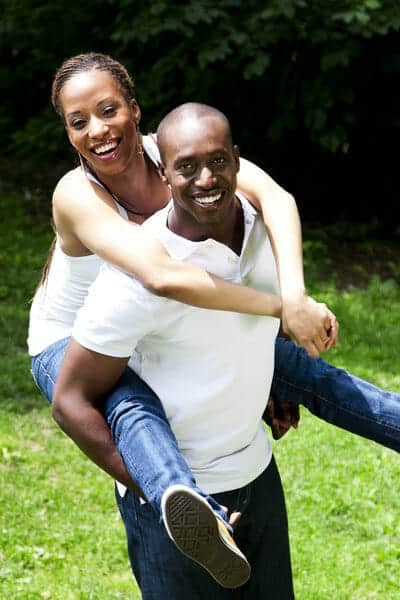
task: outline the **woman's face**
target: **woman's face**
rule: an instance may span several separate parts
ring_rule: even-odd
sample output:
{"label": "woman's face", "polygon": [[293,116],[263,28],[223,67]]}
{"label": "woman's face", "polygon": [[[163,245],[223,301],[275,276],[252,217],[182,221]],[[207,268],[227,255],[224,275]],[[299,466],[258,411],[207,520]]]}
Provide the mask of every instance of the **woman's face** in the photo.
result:
{"label": "woman's face", "polygon": [[92,70],[77,74],[67,81],[60,94],[60,100],[66,125],[66,129],[70,142],[79,153],[88,161],[95,171],[108,175],[115,175],[125,170],[136,154],[136,127],[140,119],[140,110],[135,100],[128,103],[122,93],[118,84],[108,71]]}

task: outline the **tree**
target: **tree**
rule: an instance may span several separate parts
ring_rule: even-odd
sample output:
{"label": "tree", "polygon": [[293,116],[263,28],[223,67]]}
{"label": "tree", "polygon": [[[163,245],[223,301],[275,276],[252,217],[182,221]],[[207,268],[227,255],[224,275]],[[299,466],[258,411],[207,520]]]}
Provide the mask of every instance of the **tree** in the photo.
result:
{"label": "tree", "polygon": [[398,33],[400,26],[400,3],[396,0],[274,0],[268,2],[257,0],[221,0],[217,3],[207,0],[174,1],[90,0],[85,5],[73,0],[63,6],[32,0],[2,0],[4,8],[0,22],[0,51],[3,58],[0,74],[3,96],[10,98],[0,106],[0,140],[16,155],[43,163],[65,156],[66,146],[61,128],[49,107],[50,84],[54,71],[63,58],[83,51],[96,50],[109,53],[123,62],[135,76],[138,98],[143,110],[145,129],[152,129],[167,110],[188,99],[215,104],[227,113],[246,153],[281,173],[281,163],[287,164],[286,172],[299,172],[298,155],[308,151],[343,161],[362,145],[364,136],[373,144],[399,128],[397,113],[398,99],[394,99],[392,82],[400,72]]}

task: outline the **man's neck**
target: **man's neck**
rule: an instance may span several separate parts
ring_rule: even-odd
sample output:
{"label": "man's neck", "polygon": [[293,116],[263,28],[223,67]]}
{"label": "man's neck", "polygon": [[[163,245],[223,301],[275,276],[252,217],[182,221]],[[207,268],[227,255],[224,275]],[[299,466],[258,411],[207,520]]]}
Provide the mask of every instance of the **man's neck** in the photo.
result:
{"label": "man's neck", "polygon": [[244,235],[244,218],[242,204],[236,196],[235,200],[229,210],[222,222],[210,224],[201,224],[189,215],[188,213],[184,214],[181,209],[173,204],[172,208],[169,213],[167,224],[168,228],[176,234],[191,241],[203,241],[207,239],[213,239],[227,246],[237,254],[240,255],[242,247]]}

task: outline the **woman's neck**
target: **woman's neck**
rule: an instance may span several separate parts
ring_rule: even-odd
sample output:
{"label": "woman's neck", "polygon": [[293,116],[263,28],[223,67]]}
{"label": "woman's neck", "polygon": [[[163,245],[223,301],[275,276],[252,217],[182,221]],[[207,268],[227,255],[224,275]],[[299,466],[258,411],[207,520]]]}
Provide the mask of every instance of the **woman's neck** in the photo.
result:
{"label": "woman's neck", "polygon": [[170,193],[167,187],[162,181],[158,173],[157,168],[147,155],[145,154],[137,157],[133,164],[129,165],[123,172],[116,175],[106,176],[96,172],[96,174],[99,179],[127,211],[130,220],[141,223],[158,210],[164,207],[168,202],[170,198]]}

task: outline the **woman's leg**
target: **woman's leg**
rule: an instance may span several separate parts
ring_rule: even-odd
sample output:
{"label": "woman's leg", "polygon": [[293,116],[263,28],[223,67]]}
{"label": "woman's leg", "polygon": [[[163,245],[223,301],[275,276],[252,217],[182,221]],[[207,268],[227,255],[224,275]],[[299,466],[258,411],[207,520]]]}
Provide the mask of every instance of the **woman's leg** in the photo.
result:
{"label": "woman's leg", "polygon": [[[169,511],[164,513],[165,524],[171,538],[186,555],[206,569],[222,585],[229,587],[247,578],[248,561],[226,535],[226,530],[231,530],[225,513],[219,504],[198,487],[188,466],[180,452],[160,401],[153,391],[131,369],[126,368],[118,382],[103,401],[102,409],[112,432],[114,442],[125,463],[128,472],[148,500],[147,507],[153,514],[165,536],[165,529],[161,525],[163,512],[162,501],[164,494],[168,494]],[[68,341],[64,339],[52,345],[32,360],[32,373],[36,383],[49,402],[51,402],[55,383]],[[137,525],[126,521],[130,518],[121,511],[127,532]],[[122,502],[125,494],[117,492]],[[185,543],[190,536],[191,544]]]}
{"label": "woman's leg", "polygon": [[[177,484],[185,485],[200,494],[222,518],[226,519],[225,513],[217,502],[198,487],[190,470],[179,450],[176,439],[171,429],[160,401],[153,391],[131,369],[126,368],[119,381],[104,400],[101,409],[112,431],[114,442],[125,463],[129,474],[142,491],[161,520],[161,497],[168,487]],[[47,347],[41,354],[32,358],[32,375],[37,385],[50,404],[56,380],[69,338],[65,338]]]}
{"label": "woman's leg", "polygon": [[277,401],[284,401],[304,405],[313,414],[330,423],[348,431],[374,441],[399,452],[400,448],[400,394],[385,391],[341,369],[332,366],[321,359],[311,358],[304,349],[285,339],[277,337],[275,349],[275,370],[270,395]]}
{"label": "woman's leg", "polygon": [[181,484],[193,489],[203,497],[219,515],[226,519],[225,513],[214,499],[203,492],[197,485],[188,465],[181,454],[176,440],[159,399],[154,392],[137,374],[127,367],[114,388],[110,391],[101,408],[111,429],[114,442],[125,463],[128,472],[143,492],[148,501],[155,509],[157,514],[161,515],[161,502],[164,492],[171,486]]}
{"label": "woman's leg", "polygon": [[129,557],[133,573],[139,586],[143,600],[220,600],[236,600],[236,590],[225,589],[214,580],[204,569],[181,553],[168,536],[165,528],[161,527],[156,515],[149,504],[141,504],[136,496],[129,490],[122,498],[116,490],[116,498],[120,513],[125,526]]}
{"label": "woman's leg", "polygon": [[[286,509],[280,477],[273,457],[271,463],[257,479],[243,488],[222,493],[216,495],[220,502],[228,507],[230,512],[241,511],[242,515],[235,531],[250,558],[252,573],[250,579],[243,585],[234,590],[226,590],[212,580],[202,569],[179,553],[157,520],[154,513],[148,505],[141,505],[137,497],[129,491],[122,499],[116,491],[117,502],[126,528],[129,554],[133,571],[140,587],[144,600],[159,600],[172,598],[176,600],[271,600],[294,600]],[[227,566],[226,578],[235,566],[232,561]]]}

